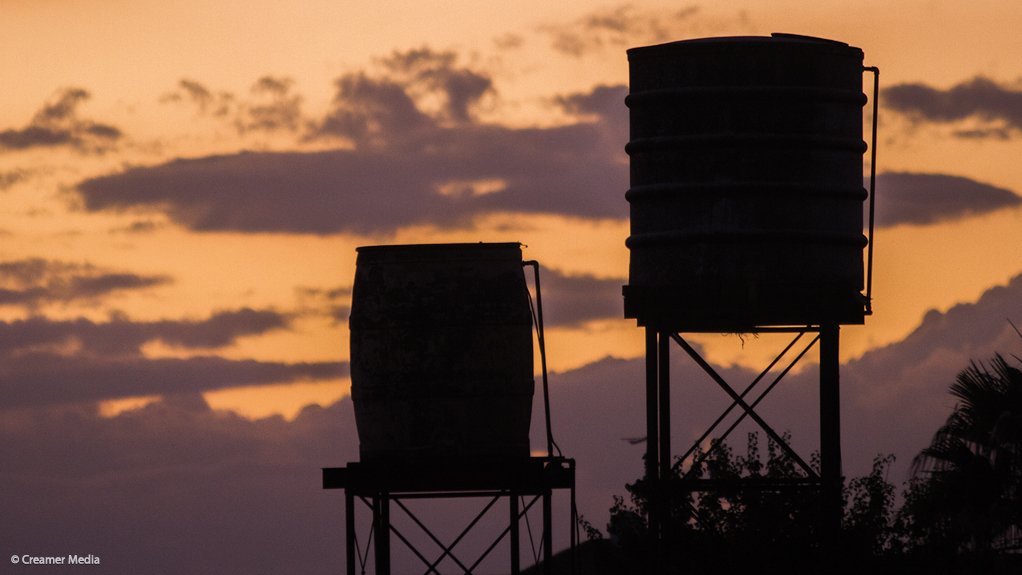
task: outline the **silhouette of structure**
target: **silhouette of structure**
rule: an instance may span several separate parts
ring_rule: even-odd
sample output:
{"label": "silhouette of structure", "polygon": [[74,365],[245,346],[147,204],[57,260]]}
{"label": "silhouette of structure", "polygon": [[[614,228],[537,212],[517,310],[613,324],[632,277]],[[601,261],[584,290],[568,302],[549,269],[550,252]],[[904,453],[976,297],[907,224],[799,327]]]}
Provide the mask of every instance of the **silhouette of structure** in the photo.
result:
{"label": "silhouette of structure", "polygon": [[[520,573],[521,521],[535,503],[542,501],[542,551],[548,567],[552,551],[552,494],[555,489],[568,489],[571,497],[569,535],[574,549],[574,460],[556,455],[551,431],[538,262],[522,262],[520,243],[480,243],[359,247],[350,320],[352,397],[360,443],[360,461],[322,471],[324,489],[345,489],[346,515],[347,573],[355,575],[357,543],[356,498],[371,510],[370,538],[374,538],[374,573],[388,575],[391,569],[391,535],[395,536],[421,560],[427,573],[435,573],[442,561],[453,561],[463,572],[470,573],[507,537],[510,550],[510,573]],[[487,499],[483,509],[451,543],[443,543],[402,500],[469,498]],[[501,498],[508,500],[508,525],[473,562],[460,560],[454,549]],[[529,433],[534,387],[533,328],[537,332],[542,364],[547,447],[546,457],[530,457]],[[391,503],[408,515],[439,549],[438,557],[430,558],[391,521]],[[533,267],[537,299],[533,307],[523,268]]]}
{"label": "silhouette of structure", "polygon": [[[631,215],[629,283],[623,289],[625,314],[646,331],[647,480],[653,487],[648,517],[662,572],[668,569],[663,543],[671,538],[669,513],[675,496],[667,487],[672,471],[669,353],[673,340],[731,397],[732,405],[682,457],[683,461],[735,408],[757,423],[804,471],[806,481],[781,483],[757,481],[756,489],[817,489],[821,495],[824,549],[837,550],[842,508],[842,482],[839,409],[839,325],[861,324],[870,312],[878,68],[864,68],[862,50],[836,41],[778,33],[768,37],[707,38],[629,49],[630,71],[630,141],[631,183],[627,194]],[[755,406],[818,341],[820,345],[820,468],[819,473],[756,413]],[[794,340],[747,388],[737,391],[716,372],[683,337],[682,332],[793,333]],[[862,90],[863,72],[874,72],[872,160],[869,193],[863,187],[862,106],[868,101]],[[815,336],[764,391],[749,394],[807,333]],[[687,478],[681,483],[686,493],[708,489],[705,479]],[[863,235],[863,201],[869,198],[869,239]],[[870,247],[864,273],[863,247]],[[733,488],[752,488],[746,481]]]}

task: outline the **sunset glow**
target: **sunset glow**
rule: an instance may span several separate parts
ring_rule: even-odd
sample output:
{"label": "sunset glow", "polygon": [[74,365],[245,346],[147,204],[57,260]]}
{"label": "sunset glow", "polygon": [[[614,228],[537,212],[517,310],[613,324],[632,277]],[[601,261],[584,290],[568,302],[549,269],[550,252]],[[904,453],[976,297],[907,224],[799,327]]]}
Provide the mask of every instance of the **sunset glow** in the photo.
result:
{"label": "sunset glow", "polygon": [[[627,48],[679,39],[788,32],[840,40],[861,48],[881,73],[874,315],[842,330],[846,474],[861,473],[876,453],[896,453],[901,474],[947,412],[946,387],[969,360],[1022,349],[1008,322],[1022,324],[1022,35],[1022,6],[1014,2],[845,1],[589,2],[269,2],[2,0],[0,9],[0,355],[0,506],[25,523],[36,503],[78,484],[98,495],[63,500],[69,512],[96,513],[109,500],[138,500],[149,476],[157,493],[176,482],[210,487],[181,497],[197,506],[251,462],[307,469],[311,475],[282,481],[291,490],[307,489],[299,504],[340,525],[340,502],[317,493],[318,467],[343,464],[358,453],[350,402],[348,313],[358,245],[521,241],[525,258],[541,262],[551,383],[562,447],[578,460],[584,513],[602,528],[611,499],[640,473],[642,449],[620,439],[642,435],[643,332],[623,317],[621,289],[628,276],[628,173]],[[692,337],[710,360],[738,378],[752,377],[774,355],[777,338],[705,334]],[[103,565],[158,553],[159,529],[137,536],[130,551],[79,532],[70,519],[62,538],[103,557]],[[339,534],[313,546],[319,556],[268,572],[323,573],[340,569]],[[805,395],[772,409],[810,450],[817,438],[798,407],[815,399]],[[0,550],[16,553],[4,541],[29,542],[64,513],[46,506],[44,517],[13,539],[12,526],[0,529]],[[128,505],[103,520],[99,532],[121,537],[137,517]],[[261,511],[246,511],[238,521],[260,526],[288,503],[282,495]],[[149,559],[152,573],[192,571],[193,563]],[[237,487],[256,499],[277,490],[272,478]],[[216,562],[211,551],[198,571],[245,571],[247,565]],[[810,389],[812,358],[791,389]],[[252,543],[241,530],[223,544],[249,550]],[[688,438],[695,426],[681,416],[674,433]],[[175,557],[195,542],[182,535]],[[282,527],[306,534],[298,519]]]}

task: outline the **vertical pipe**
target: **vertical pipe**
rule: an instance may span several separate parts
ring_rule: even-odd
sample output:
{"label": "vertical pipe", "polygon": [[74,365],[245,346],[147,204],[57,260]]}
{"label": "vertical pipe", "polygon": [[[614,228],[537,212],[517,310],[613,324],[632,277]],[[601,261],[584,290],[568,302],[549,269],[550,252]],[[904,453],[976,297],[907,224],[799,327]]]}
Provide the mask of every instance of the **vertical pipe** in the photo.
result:
{"label": "vertical pipe", "polygon": [[570,515],[571,521],[569,533],[570,543],[570,549],[569,554],[570,564],[569,573],[572,575],[577,575],[576,550],[578,539],[579,522],[576,501],[576,482],[575,475],[574,460],[569,460],[569,468],[571,473],[570,488]]}
{"label": "vertical pipe", "polygon": [[537,342],[540,354],[543,388],[544,411],[546,424],[547,457],[553,457],[554,442],[552,432],[550,401],[549,395],[548,374],[546,357],[542,302],[539,265],[538,261],[530,260],[522,262],[524,266],[534,267],[534,283],[536,291],[536,322]]}
{"label": "vertical pipe", "polygon": [[671,498],[669,486],[671,471],[670,391],[670,371],[669,367],[670,345],[671,338],[667,332],[661,332],[659,336],[658,357],[658,377],[659,391],[658,395],[659,409],[659,483],[658,487],[660,512],[659,510],[661,538],[664,542],[665,551],[670,534],[670,520]]}
{"label": "vertical pipe", "polygon": [[552,538],[552,493],[550,488],[545,488],[543,494],[543,561],[544,567],[543,572],[547,575],[553,575],[552,554],[552,547],[553,543]]}
{"label": "vertical pipe", "polygon": [[376,569],[375,571],[376,575],[390,575],[390,542],[389,497],[387,493],[379,493],[374,498],[373,504],[376,539],[375,548]]}
{"label": "vertical pipe", "polygon": [[656,329],[646,326],[646,407],[647,445],[645,466],[647,493],[647,520],[652,541],[659,540],[658,490],[657,488],[659,476],[659,445],[658,436],[659,432],[658,383],[658,346]]}
{"label": "vertical pipe", "polygon": [[346,571],[347,575],[356,575],[356,547],[355,506],[354,495],[350,488],[345,488],[345,495],[346,555]]}
{"label": "vertical pipe", "polygon": [[876,176],[878,109],[879,77],[879,67],[863,67],[864,71],[872,72],[874,76],[872,104],[872,126],[870,150],[871,154],[871,162],[869,188],[868,244],[867,267],[866,304],[865,315],[872,315],[872,279],[874,244],[875,212],[875,190]]}
{"label": "vertical pipe", "polygon": [[511,571],[512,575],[520,575],[520,546],[519,505],[518,494],[512,491],[509,495],[510,505],[510,535]]}
{"label": "vertical pipe", "polygon": [[838,556],[842,514],[842,469],[840,423],[839,341],[839,326],[835,323],[821,325],[820,352],[820,404],[821,462],[822,532],[824,539],[824,552],[831,557]]}

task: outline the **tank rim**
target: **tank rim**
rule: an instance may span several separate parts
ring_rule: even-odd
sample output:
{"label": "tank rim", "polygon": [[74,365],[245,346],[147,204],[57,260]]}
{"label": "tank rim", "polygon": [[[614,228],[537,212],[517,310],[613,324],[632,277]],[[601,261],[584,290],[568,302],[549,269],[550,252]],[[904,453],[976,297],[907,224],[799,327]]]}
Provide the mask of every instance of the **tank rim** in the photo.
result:
{"label": "tank rim", "polygon": [[397,252],[454,251],[462,252],[467,251],[494,251],[512,249],[520,249],[525,245],[520,242],[464,242],[462,243],[440,243],[418,244],[387,244],[362,246],[356,247],[356,252],[361,254]]}
{"label": "tank rim", "polygon": [[728,36],[693,38],[631,48],[626,51],[629,57],[634,53],[638,52],[668,50],[679,47],[692,47],[730,45],[760,45],[764,46],[801,45],[818,49],[831,49],[844,52],[849,51],[862,53],[861,49],[838,40],[791,33],[775,32],[768,36],[751,35],[747,36]]}

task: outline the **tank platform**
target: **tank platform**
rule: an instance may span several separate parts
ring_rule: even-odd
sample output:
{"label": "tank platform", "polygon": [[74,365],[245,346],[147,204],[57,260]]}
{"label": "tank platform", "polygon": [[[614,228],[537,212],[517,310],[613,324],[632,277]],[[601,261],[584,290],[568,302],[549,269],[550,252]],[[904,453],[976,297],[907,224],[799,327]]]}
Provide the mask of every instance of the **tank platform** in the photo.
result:
{"label": "tank platform", "polygon": [[574,482],[574,460],[561,457],[531,457],[511,460],[445,459],[405,462],[349,462],[345,468],[323,468],[323,489],[346,489],[357,495],[370,495],[381,492],[396,493],[468,491],[513,491],[518,494],[538,494],[551,489],[569,489]]}
{"label": "tank platform", "polygon": [[[374,555],[373,572],[378,575],[389,575],[391,571],[391,534],[395,536],[422,561],[424,573],[435,573],[439,564],[446,560],[454,561],[464,572],[472,572],[506,537],[509,543],[510,567],[508,571],[514,575],[521,573],[521,521],[535,503],[542,501],[542,560],[539,567],[541,573],[551,573],[552,565],[553,526],[552,497],[554,490],[569,490],[570,501],[568,530],[572,560],[576,543],[575,514],[575,461],[569,458],[548,456],[506,459],[452,458],[433,458],[418,460],[350,462],[344,467],[323,469],[323,489],[344,489],[347,550],[346,565],[348,574],[366,573],[367,557],[356,557],[357,540],[356,499],[361,499],[372,513],[371,527]],[[490,502],[451,544],[444,544],[402,503],[401,499],[438,499],[463,497],[489,498]],[[477,559],[463,562],[454,553],[454,548],[492,506],[503,497],[508,501],[508,525]],[[432,560],[395,527],[391,520],[391,502],[416,522],[440,549],[440,555]]]}

